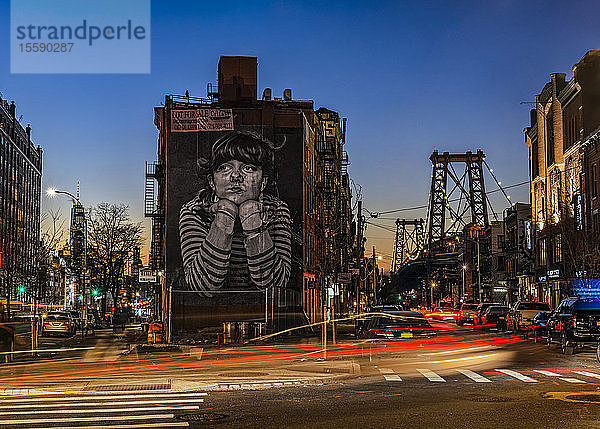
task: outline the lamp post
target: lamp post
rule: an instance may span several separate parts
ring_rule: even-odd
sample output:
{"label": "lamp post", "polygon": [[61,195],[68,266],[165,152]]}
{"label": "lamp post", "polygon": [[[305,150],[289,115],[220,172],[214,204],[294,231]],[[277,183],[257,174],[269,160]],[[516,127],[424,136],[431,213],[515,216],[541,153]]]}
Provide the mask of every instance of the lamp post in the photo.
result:
{"label": "lamp post", "polygon": [[462,290],[459,297],[459,300],[462,304],[466,290],[466,283],[465,285],[466,279],[466,271],[467,267],[468,266],[464,265],[462,267]]}
{"label": "lamp post", "polygon": [[[85,212],[79,198],[79,191],[78,191],[76,196],[69,192],[53,188],[49,188],[46,192],[49,197],[53,197],[59,194],[65,195],[71,198],[74,207],[82,209],[84,228],[83,258],[83,263],[81,269],[80,278],[81,284],[83,313],[82,316],[84,321],[87,320],[87,304],[85,286],[85,276],[87,272],[87,219],[85,215]],[[73,227],[71,223],[71,231]],[[77,189],[79,190],[79,184]]]}

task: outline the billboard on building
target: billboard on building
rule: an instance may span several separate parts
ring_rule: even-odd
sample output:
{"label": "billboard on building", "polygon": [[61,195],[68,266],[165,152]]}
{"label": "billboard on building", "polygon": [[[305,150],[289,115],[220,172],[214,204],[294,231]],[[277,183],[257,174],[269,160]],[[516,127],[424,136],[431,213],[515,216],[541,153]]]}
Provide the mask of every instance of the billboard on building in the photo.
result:
{"label": "billboard on building", "polygon": [[187,132],[210,131],[220,131],[233,130],[233,115],[231,109],[207,108],[201,109],[175,109],[171,110],[171,132]]}
{"label": "billboard on building", "polygon": [[[302,125],[294,127],[266,127],[236,122],[233,132],[233,118],[239,117],[235,109],[184,109],[178,107],[172,110],[167,108],[159,115],[159,126],[167,130],[165,150],[166,198],[165,236],[166,268],[166,289],[171,291],[171,310],[174,329],[217,325],[229,321],[264,321],[266,316],[272,324],[283,314],[293,312],[300,303],[302,268],[302,243],[303,197],[302,174]],[[207,126],[201,121],[207,118],[213,123]],[[220,112],[206,114],[208,110]]]}

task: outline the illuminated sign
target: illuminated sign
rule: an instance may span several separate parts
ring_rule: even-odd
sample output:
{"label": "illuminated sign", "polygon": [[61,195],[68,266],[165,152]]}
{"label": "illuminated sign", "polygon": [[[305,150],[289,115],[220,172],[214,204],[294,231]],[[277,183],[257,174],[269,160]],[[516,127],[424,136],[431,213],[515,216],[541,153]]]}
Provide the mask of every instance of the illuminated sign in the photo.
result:
{"label": "illuminated sign", "polygon": [[527,220],[525,224],[526,230],[526,248],[529,250],[533,249],[532,248],[532,234],[531,221]]}
{"label": "illuminated sign", "polygon": [[576,226],[577,230],[583,230],[583,209],[582,196],[579,194],[575,195],[574,196],[574,207]]}

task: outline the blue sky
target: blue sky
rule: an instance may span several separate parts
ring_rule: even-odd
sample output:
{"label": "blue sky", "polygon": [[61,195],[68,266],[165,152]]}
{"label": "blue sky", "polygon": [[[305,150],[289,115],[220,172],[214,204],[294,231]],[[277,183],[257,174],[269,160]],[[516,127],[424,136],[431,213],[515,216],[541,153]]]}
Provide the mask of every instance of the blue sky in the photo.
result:
{"label": "blue sky", "polygon": [[[0,1],[1,37],[0,90],[8,100],[15,100],[24,124],[31,123],[33,140],[44,148],[44,188],[51,186],[74,191],[78,179],[81,183],[81,199],[88,206],[104,201],[130,204],[132,217],[143,221],[144,161],[156,159],[157,132],[153,122],[153,108],[170,92],[204,96],[207,82],[216,83],[219,55],[256,55],[259,62],[259,94],[268,86],[280,97],[284,88],[292,88],[294,99],[315,99],[315,107],[326,106],[348,118],[347,150],[351,161],[349,171],[354,181],[362,186],[364,204],[371,212],[426,204],[431,171],[429,157],[433,149],[462,152],[480,147],[504,185],[527,181],[527,152],[522,131],[528,124],[529,107],[519,102],[533,100],[553,72],[565,72],[570,79],[572,66],[589,50],[600,48],[597,19],[600,4],[595,2],[490,1],[384,2],[266,2],[256,5],[249,2],[230,2],[152,1],[151,74],[119,74],[10,74],[9,41],[9,1]],[[369,247],[373,245],[385,256],[391,254],[393,234],[383,229],[368,227]],[[68,215],[68,200],[43,198],[43,209],[60,208]],[[528,201],[527,186],[510,190],[513,201]],[[426,217],[423,211],[403,213],[407,218]],[[392,225],[393,219],[378,224]]]}

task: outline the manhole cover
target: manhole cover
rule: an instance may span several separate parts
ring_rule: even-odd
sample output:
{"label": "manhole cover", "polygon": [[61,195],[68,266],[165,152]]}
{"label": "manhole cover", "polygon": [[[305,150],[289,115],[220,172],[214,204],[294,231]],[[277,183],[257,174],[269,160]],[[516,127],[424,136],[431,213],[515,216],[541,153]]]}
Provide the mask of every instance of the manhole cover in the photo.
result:
{"label": "manhole cover", "polygon": [[178,415],[177,418],[181,420],[187,421],[202,422],[211,422],[215,421],[222,420],[228,417],[228,415],[216,413],[195,413],[193,414],[186,414]]}
{"label": "manhole cover", "polygon": [[569,395],[565,398],[573,401],[590,402],[595,402],[600,403],[600,394],[579,394],[575,395]]}
{"label": "manhole cover", "polygon": [[478,402],[491,402],[489,403],[498,402],[508,402],[512,400],[508,398],[497,397],[482,395],[476,395],[478,396],[473,396],[469,398],[472,400]]}
{"label": "manhole cover", "polygon": [[230,373],[226,373],[218,374],[218,376],[223,377],[240,377],[245,378],[250,377],[267,376],[268,374],[269,373],[261,372],[228,372]]}

